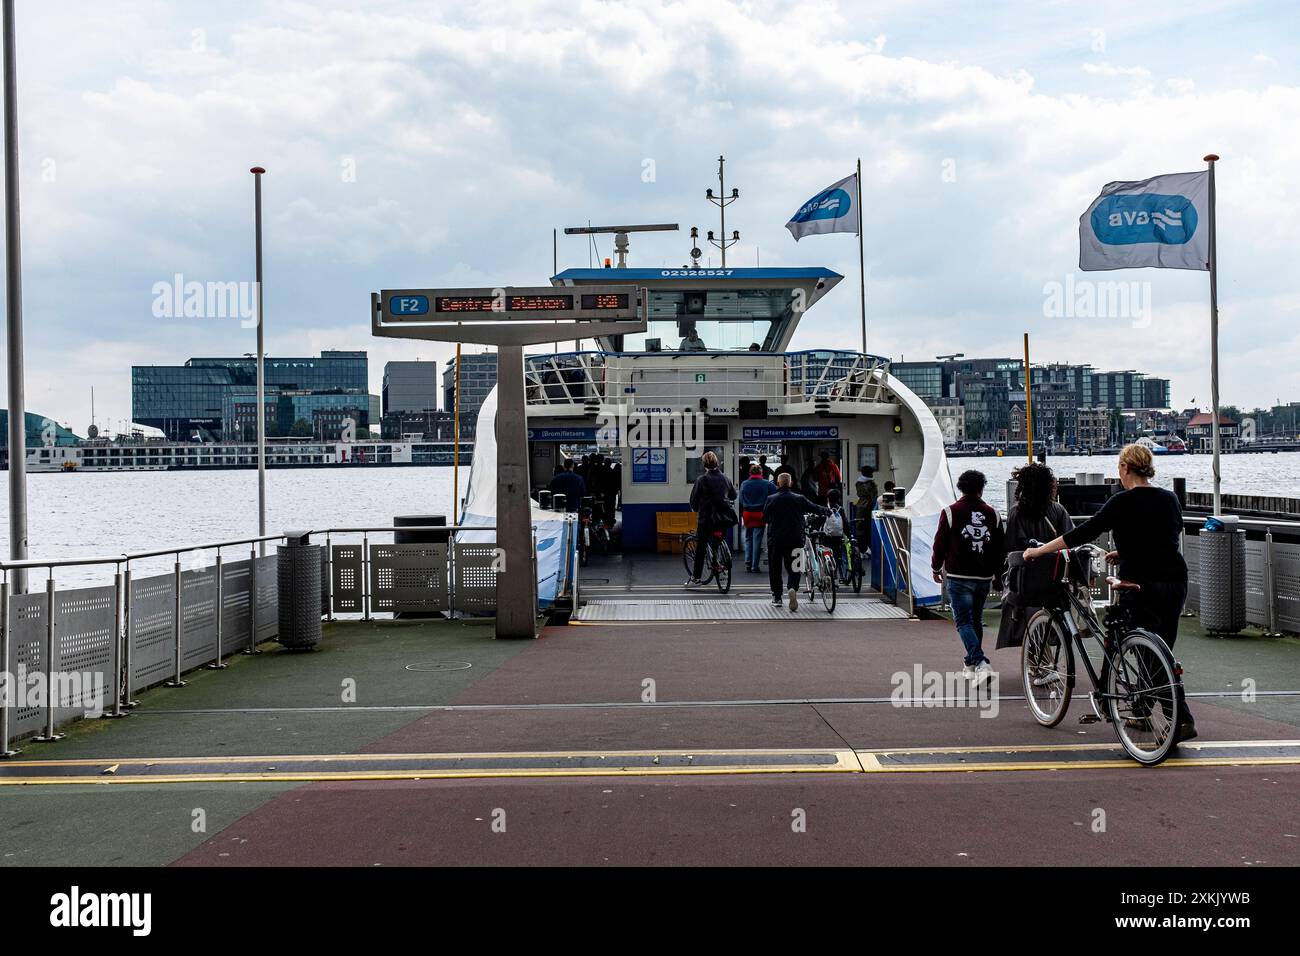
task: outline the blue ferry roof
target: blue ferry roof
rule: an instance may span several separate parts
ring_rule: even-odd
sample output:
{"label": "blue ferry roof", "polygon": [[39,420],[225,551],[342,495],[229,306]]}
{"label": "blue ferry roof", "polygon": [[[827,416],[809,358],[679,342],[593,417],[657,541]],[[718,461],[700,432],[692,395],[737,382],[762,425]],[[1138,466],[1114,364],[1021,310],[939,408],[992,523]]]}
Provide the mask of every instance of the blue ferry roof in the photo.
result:
{"label": "blue ferry roof", "polygon": [[775,267],[771,268],[702,268],[698,269],[680,268],[625,268],[567,269],[552,277],[552,283],[587,282],[610,284],[628,283],[633,284],[643,281],[688,279],[715,281],[720,279],[743,280],[765,280],[781,283],[797,283],[808,280],[827,279],[843,279],[841,275],[823,267]]}

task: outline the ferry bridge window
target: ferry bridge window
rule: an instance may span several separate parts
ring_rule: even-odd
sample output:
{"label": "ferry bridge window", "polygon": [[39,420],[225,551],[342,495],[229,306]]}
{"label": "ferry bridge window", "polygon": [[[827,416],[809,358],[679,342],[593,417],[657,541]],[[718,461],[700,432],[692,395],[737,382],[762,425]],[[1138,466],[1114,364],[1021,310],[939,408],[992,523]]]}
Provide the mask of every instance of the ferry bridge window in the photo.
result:
{"label": "ferry bridge window", "polygon": [[793,290],[786,289],[746,289],[679,291],[651,291],[649,296],[646,333],[626,334],[622,348],[626,351],[644,351],[646,339],[659,339],[664,351],[675,350],[693,325],[708,350],[746,351],[752,343],[759,343],[762,348],[771,348],[790,319]]}

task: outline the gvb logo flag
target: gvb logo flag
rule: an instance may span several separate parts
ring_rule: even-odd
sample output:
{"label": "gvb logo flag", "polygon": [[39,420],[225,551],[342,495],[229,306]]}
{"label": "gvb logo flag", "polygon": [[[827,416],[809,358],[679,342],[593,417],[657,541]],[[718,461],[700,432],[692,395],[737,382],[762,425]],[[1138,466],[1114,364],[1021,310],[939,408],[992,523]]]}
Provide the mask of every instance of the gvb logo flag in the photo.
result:
{"label": "gvb logo flag", "polygon": [[808,235],[844,232],[857,234],[859,191],[858,176],[854,174],[832,185],[805,202],[786,225],[796,241]]}
{"label": "gvb logo flag", "polygon": [[1147,267],[1208,270],[1209,250],[1208,171],[1165,175],[1138,182],[1109,183],[1080,219],[1080,270],[1097,271]]}

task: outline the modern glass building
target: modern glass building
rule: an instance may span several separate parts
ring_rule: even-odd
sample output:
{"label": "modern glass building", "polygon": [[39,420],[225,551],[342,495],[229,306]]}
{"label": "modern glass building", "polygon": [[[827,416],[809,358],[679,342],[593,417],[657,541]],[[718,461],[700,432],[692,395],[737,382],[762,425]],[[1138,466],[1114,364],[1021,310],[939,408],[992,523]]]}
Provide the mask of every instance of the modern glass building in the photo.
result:
{"label": "modern glass building", "polygon": [[392,361],[385,364],[382,387],[383,414],[400,413],[423,413],[437,410],[439,402],[439,389],[437,380],[436,361]]}
{"label": "modern glass building", "polygon": [[[25,412],[25,441],[28,448],[40,447],[44,445],[72,446],[81,441],[77,435],[52,420],[38,413]],[[0,408],[0,448],[7,448],[8,436],[8,411]]]}
{"label": "modern glass building", "polygon": [[[132,421],[160,429],[172,440],[187,440],[196,432],[204,437],[237,439],[237,434],[226,435],[227,398],[238,394],[238,400],[254,402],[256,385],[256,359],[250,355],[241,357],[191,358],[182,366],[133,366],[132,371]],[[369,415],[367,352],[363,351],[324,351],[317,357],[289,358],[277,357],[264,359],[266,393],[269,400],[284,393],[328,395],[315,407],[335,407],[348,403],[357,407],[357,393],[362,396],[359,407]]]}

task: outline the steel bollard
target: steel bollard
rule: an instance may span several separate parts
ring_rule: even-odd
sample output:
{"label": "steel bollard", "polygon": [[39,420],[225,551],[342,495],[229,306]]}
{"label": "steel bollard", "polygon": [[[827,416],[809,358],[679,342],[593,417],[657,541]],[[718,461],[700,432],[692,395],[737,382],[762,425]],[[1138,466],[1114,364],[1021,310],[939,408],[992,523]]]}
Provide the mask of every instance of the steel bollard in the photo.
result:
{"label": "steel bollard", "polygon": [[55,718],[54,695],[56,663],[55,654],[55,602],[56,590],[51,568],[50,576],[47,580],[46,591],[46,639],[44,652],[46,679],[46,720],[44,733],[30,738],[35,742],[50,742],[62,739],[64,735],[55,731]]}
{"label": "steel bollard", "polygon": [[185,686],[185,682],[181,679],[182,659],[183,610],[182,599],[182,568],[178,552],[174,566],[174,590],[173,613],[174,651],[174,674],[172,679],[164,682],[164,686],[176,688]]}
{"label": "steel bollard", "polygon": [[[10,665],[10,643],[9,611],[13,585],[6,571],[3,584],[0,588],[0,673],[5,677],[5,694],[13,695],[15,689],[13,685],[13,670]],[[10,701],[0,699],[0,759],[19,755],[21,750],[9,747],[10,730],[9,725]]]}
{"label": "steel bollard", "polygon": [[123,611],[123,580],[122,565],[117,564],[114,576],[114,630],[111,645],[110,675],[113,682],[112,687],[113,703],[110,709],[101,714],[101,718],[119,718],[129,716],[122,708],[123,664],[123,644],[125,639]]}
{"label": "steel bollard", "polygon": [[242,653],[250,655],[260,653],[256,646],[258,590],[257,585],[257,548],[250,545],[249,565],[250,569],[249,583],[248,624],[248,646]]}
{"label": "steel bollard", "polygon": [[122,706],[129,709],[138,706],[138,702],[132,699],[133,681],[132,647],[133,639],[132,572],[128,561],[125,567],[124,578],[124,619],[125,623],[124,660],[123,665],[125,673],[125,679],[122,694]]}
{"label": "steel bollard", "polygon": [[223,558],[218,548],[215,558],[215,611],[216,653],[215,660],[207,665],[207,669],[224,669],[228,666],[223,661],[223,653],[224,583]]}

